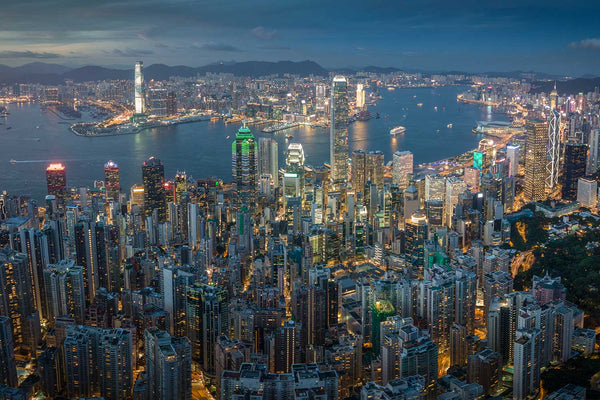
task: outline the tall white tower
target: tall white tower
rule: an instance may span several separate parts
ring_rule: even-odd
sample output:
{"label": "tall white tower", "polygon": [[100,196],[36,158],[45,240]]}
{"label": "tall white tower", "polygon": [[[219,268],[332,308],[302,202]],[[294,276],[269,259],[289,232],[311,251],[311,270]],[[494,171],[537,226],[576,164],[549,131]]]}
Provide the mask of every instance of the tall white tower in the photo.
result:
{"label": "tall white tower", "polygon": [[356,86],[356,111],[360,111],[364,108],[365,104],[365,96],[364,85],[360,83],[359,82]]}
{"label": "tall white tower", "polygon": [[552,191],[555,189],[558,183],[558,179],[560,163],[560,123],[561,119],[560,114],[557,110],[552,109],[548,127],[548,143],[547,150],[548,154],[546,168],[547,172],[546,183],[546,187]]}
{"label": "tall white tower", "polygon": [[134,86],[135,114],[144,114],[146,110],[143,86],[144,82],[143,69],[143,62],[138,60],[135,64],[134,82]]}

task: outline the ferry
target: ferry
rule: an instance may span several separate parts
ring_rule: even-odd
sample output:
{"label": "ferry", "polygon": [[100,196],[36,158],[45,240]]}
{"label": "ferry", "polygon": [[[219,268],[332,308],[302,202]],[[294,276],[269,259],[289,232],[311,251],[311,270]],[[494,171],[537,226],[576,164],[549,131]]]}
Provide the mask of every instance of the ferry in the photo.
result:
{"label": "ferry", "polygon": [[453,128],[453,124],[452,123],[448,123],[446,127],[449,129]]}
{"label": "ferry", "polygon": [[423,105],[423,103],[417,103],[418,108],[419,107],[422,107]]}
{"label": "ferry", "polygon": [[13,165],[17,163],[18,162],[14,159],[12,159],[8,162]]}
{"label": "ferry", "polygon": [[406,129],[402,126],[397,126],[390,130],[390,135],[392,135],[394,136],[398,134],[404,134]]}

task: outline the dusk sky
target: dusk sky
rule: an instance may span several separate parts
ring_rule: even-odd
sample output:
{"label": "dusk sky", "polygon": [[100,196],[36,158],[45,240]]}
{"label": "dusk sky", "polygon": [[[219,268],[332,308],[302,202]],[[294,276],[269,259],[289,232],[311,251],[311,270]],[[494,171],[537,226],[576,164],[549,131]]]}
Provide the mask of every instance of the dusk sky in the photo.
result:
{"label": "dusk sky", "polygon": [[155,63],[198,66],[217,61],[278,60],[313,60],[326,67],[357,67],[371,65],[438,71],[458,70],[475,72],[526,70],[576,76],[587,74],[600,75],[600,0],[553,1],[513,0],[491,2],[486,0],[452,1],[431,0],[409,1],[245,0],[213,1],[101,0],[23,0],[3,2],[0,12],[0,63],[13,66],[35,61],[72,65],[125,66],[140,58],[147,65]]}

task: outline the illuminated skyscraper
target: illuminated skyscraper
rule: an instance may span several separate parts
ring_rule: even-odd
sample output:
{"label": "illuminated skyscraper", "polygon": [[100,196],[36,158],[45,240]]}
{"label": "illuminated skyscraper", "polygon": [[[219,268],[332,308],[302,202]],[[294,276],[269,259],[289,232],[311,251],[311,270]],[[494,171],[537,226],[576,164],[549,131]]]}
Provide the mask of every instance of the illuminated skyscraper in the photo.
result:
{"label": "illuminated skyscraper", "polygon": [[232,144],[232,170],[233,180],[239,194],[241,203],[251,206],[255,205],[257,193],[257,169],[256,146],[254,137],[250,130],[245,125],[239,129],[235,140]]}
{"label": "illuminated skyscraper", "polygon": [[149,102],[148,109],[148,114],[155,116],[163,117],[168,115],[167,111],[167,107],[168,95],[167,90],[162,88],[152,88],[149,90],[148,97]]}
{"label": "illuminated skyscraper", "polygon": [[336,76],[333,80],[331,96],[330,146],[331,180],[334,184],[342,184],[347,182],[348,174],[348,119],[349,115],[347,79],[343,76]]}
{"label": "illuminated skyscraper", "polygon": [[365,169],[366,161],[366,153],[359,149],[353,151],[351,157],[352,161],[351,172],[351,178],[352,188],[356,193],[360,193],[364,192],[364,188],[366,181],[366,173]]}
{"label": "illuminated skyscraper", "polygon": [[405,248],[406,254],[411,257],[418,273],[421,277],[423,273],[424,253],[424,241],[428,238],[429,228],[428,222],[426,217],[422,212],[417,211],[408,219],[405,222],[406,247]]}
{"label": "illuminated skyscraper", "polygon": [[365,172],[365,179],[376,185],[378,189],[383,188],[384,176],[384,156],[383,152],[379,151],[371,151],[366,155]]}
{"label": "illuminated skyscraper", "polygon": [[48,165],[46,171],[47,189],[49,195],[54,195],[58,203],[59,207],[64,207],[66,200],[67,195],[66,172],[65,166],[61,163],[52,163]]}
{"label": "illuminated skyscraper", "polygon": [[144,190],[144,210],[147,217],[152,215],[152,213],[156,208],[158,215],[158,222],[162,223],[166,221],[166,197],[164,185],[164,166],[158,158],[151,157],[143,163],[142,170]]}
{"label": "illuminated skyscraper", "polygon": [[166,110],[167,116],[173,116],[177,114],[177,100],[175,91],[170,91],[167,93],[166,104]]}
{"label": "illuminated skyscraper", "polygon": [[555,81],[554,87],[550,94],[550,106],[551,110],[555,110],[557,106],[558,100],[558,95],[556,86],[556,82]]}
{"label": "illuminated skyscraper", "polygon": [[357,111],[361,111],[364,108],[365,104],[365,95],[364,86],[361,82],[356,85],[356,101],[355,105]]}
{"label": "illuminated skyscraper", "polygon": [[399,186],[399,188],[404,189],[408,186],[410,177],[413,173],[413,154],[409,151],[398,151],[393,154],[393,183]]}
{"label": "illuminated skyscraper", "polygon": [[323,84],[317,84],[315,87],[316,109],[317,112],[325,112],[326,94],[326,86]]}
{"label": "illuminated skyscraper", "polygon": [[511,177],[518,174],[519,166],[519,159],[520,145],[512,145],[510,144],[506,146],[506,157],[509,163],[509,177]]}
{"label": "illuminated skyscraper", "polygon": [[106,198],[107,200],[111,200],[118,201],[120,193],[119,172],[119,167],[115,162],[111,160],[106,163],[104,167]]}
{"label": "illuminated skyscraper", "polygon": [[286,159],[286,168],[284,176],[284,184],[285,186],[284,193],[286,197],[302,197],[304,192],[304,178],[305,174],[304,167],[305,158],[303,148],[300,143],[289,143]]}
{"label": "illuminated skyscraper", "polygon": [[560,124],[561,120],[560,113],[553,109],[550,118],[548,126],[548,140],[547,149],[548,151],[546,167],[546,186],[550,191],[554,190],[558,182],[560,159],[560,145],[561,139]]}
{"label": "illuminated skyscraper", "polygon": [[536,120],[538,121],[528,121],[526,125],[527,129],[527,136],[525,160],[525,181],[524,196],[527,201],[538,201],[545,198],[545,189],[546,167],[547,159],[546,155],[547,133],[547,121]]}
{"label": "illuminated skyscraper", "polygon": [[143,85],[144,85],[143,66],[143,61],[137,61],[135,65],[134,82],[135,109],[135,114],[143,114],[146,112],[144,92]]}
{"label": "illuminated skyscraper", "polygon": [[586,162],[588,147],[586,144],[577,143],[577,144],[568,143],[565,145],[562,190],[562,198],[566,200],[575,200],[577,197],[577,187],[579,178],[585,177]]}

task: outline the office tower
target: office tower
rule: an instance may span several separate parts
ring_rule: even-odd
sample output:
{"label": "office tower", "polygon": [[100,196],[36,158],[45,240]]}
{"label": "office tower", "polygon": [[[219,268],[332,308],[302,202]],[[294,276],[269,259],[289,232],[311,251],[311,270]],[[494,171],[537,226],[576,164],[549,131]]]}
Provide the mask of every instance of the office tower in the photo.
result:
{"label": "office tower", "polygon": [[519,166],[520,146],[518,145],[510,144],[506,146],[506,157],[508,161],[509,165],[509,171],[508,176],[510,177],[518,175],[519,170]]}
{"label": "office tower", "polygon": [[284,194],[286,198],[295,197],[303,197],[304,195],[305,174],[304,167],[305,158],[303,148],[300,143],[290,143],[288,147],[286,158],[286,168],[284,176]]}
{"label": "office tower", "polygon": [[142,164],[142,171],[144,190],[144,211],[146,217],[152,216],[154,210],[157,210],[158,223],[164,223],[166,220],[166,196],[164,184],[164,167],[162,163],[158,158],[151,157]]}
{"label": "office tower", "polygon": [[143,114],[146,112],[144,87],[143,64],[142,60],[135,63],[134,80],[134,89],[135,111],[136,114]]}
{"label": "office tower", "polygon": [[547,139],[547,128],[548,122],[538,120],[536,121],[528,121],[526,124],[527,137],[525,159],[525,179],[524,196],[527,201],[536,201],[543,200],[545,196],[546,162],[547,163],[546,151]]}
{"label": "office tower", "polygon": [[597,207],[598,201],[597,197],[598,191],[598,183],[596,180],[583,178],[579,178],[577,185],[577,195],[576,200],[581,203],[582,206],[590,208],[594,208]]}
{"label": "office tower", "polygon": [[46,169],[46,174],[47,190],[49,195],[55,196],[59,208],[63,208],[65,205],[68,196],[66,178],[66,170],[65,166],[61,163],[50,163]]}
{"label": "office tower", "polygon": [[168,91],[166,99],[166,115],[170,117],[176,115],[177,113],[177,99],[175,91]]}
{"label": "office tower", "polygon": [[555,110],[558,104],[558,94],[556,86],[556,81],[555,81],[553,89],[550,93],[549,98],[550,96],[550,108],[551,110]]}
{"label": "office tower", "polygon": [[433,200],[443,201],[445,197],[445,184],[446,186],[445,178],[438,174],[429,174],[425,176],[425,196],[424,201]]}
{"label": "office tower", "polygon": [[322,113],[326,111],[326,85],[322,84],[316,84],[315,86],[315,90],[316,106],[315,108],[317,112],[322,112]]}
{"label": "office tower", "polygon": [[589,153],[587,163],[587,169],[586,171],[588,175],[592,175],[598,171],[600,160],[600,128],[594,128],[590,130],[589,139]]}
{"label": "office tower", "polygon": [[106,163],[104,167],[105,187],[106,195],[106,199],[109,200],[118,201],[120,193],[119,172],[119,167],[115,162],[111,160]]}
{"label": "office tower", "polygon": [[356,99],[355,106],[357,111],[362,111],[362,110],[365,106],[365,93],[364,86],[361,82],[356,85]]}
{"label": "office tower", "polygon": [[135,184],[131,187],[130,192],[130,205],[133,206],[137,206],[141,208],[145,207],[144,206],[145,191],[143,185]]}
{"label": "office tower", "polygon": [[353,151],[351,155],[351,179],[352,189],[357,193],[363,193],[366,181],[366,153],[359,149]]}
{"label": "office tower", "polygon": [[15,355],[15,344],[13,340],[13,337],[10,317],[2,315],[0,317],[0,384],[7,385],[13,387],[17,387],[18,384]]}
{"label": "office tower", "polygon": [[214,348],[220,335],[226,334],[228,323],[228,312],[227,291],[216,286],[211,286],[199,283],[196,283],[186,288],[186,316],[187,336],[191,341],[193,359],[200,363],[205,373],[214,374],[215,368]]}
{"label": "office tower", "polygon": [[501,354],[490,349],[489,347],[474,354],[468,356],[467,369],[467,382],[471,383],[474,382],[483,386],[486,394],[490,395],[500,382],[503,364]]}
{"label": "office tower", "polygon": [[562,184],[562,198],[565,200],[576,200],[577,192],[578,180],[585,176],[586,161],[588,148],[586,144],[579,144],[565,143],[563,175]]}
{"label": "office tower", "polygon": [[540,358],[541,344],[540,333],[539,329],[517,329],[515,337],[514,348],[514,363],[513,386],[513,399],[518,400],[526,399],[530,395],[537,392],[540,386]]}
{"label": "office tower", "polygon": [[331,174],[331,181],[335,184],[341,184],[346,183],[348,176],[348,157],[349,153],[348,146],[348,122],[349,112],[347,79],[342,76],[335,76],[332,83],[330,109],[331,107],[330,124],[330,152]]}
{"label": "office tower", "polygon": [[53,324],[56,317],[68,315],[74,318],[79,325],[84,323],[86,306],[85,297],[85,289],[83,267],[74,265],[74,261],[63,261],[57,264],[50,264],[44,269],[45,293],[48,311],[46,318]]}
{"label": "office tower", "polygon": [[148,95],[148,114],[152,116],[164,117],[168,115],[167,110],[167,90],[162,88],[150,88]]}
{"label": "office tower", "polygon": [[240,203],[251,207],[255,206],[257,194],[257,169],[256,146],[254,137],[249,129],[245,125],[239,129],[235,140],[232,144],[232,169],[233,181],[239,194]]}
{"label": "office tower", "polygon": [[0,315],[9,317],[13,332],[13,340],[17,346],[25,344],[28,339],[27,337],[26,320],[34,311],[34,299],[32,293],[32,279],[29,268],[27,255],[23,253],[17,253],[7,248],[0,249]]}
{"label": "office tower", "polygon": [[467,189],[466,183],[458,177],[452,176],[446,179],[446,192],[444,202],[444,222],[445,226],[452,227],[452,218],[454,214],[454,210],[459,201],[459,196],[464,193]]}
{"label": "office tower", "polygon": [[189,339],[185,337],[177,338],[172,337],[166,332],[153,327],[145,330],[145,351],[147,382],[146,399],[158,399],[162,400],[175,399],[191,400],[191,376],[192,372],[191,363],[191,345]]}
{"label": "office tower", "polygon": [[411,217],[405,221],[405,238],[406,242],[405,249],[406,254],[410,256],[417,269],[416,273],[422,276],[424,259],[424,242],[428,237],[428,222],[426,216],[418,210]]}
{"label": "office tower", "polygon": [[268,138],[258,138],[258,173],[259,177],[268,175],[272,178],[272,183],[276,188],[279,184],[278,149],[278,144],[274,139]]}
{"label": "office tower", "polygon": [[553,109],[551,113],[548,125],[548,151],[546,167],[546,187],[552,192],[558,184],[561,151],[560,150],[561,138],[560,121],[561,117],[559,112]]}
{"label": "office tower", "polygon": [[365,171],[365,179],[376,185],[378,189],[382,189],[384,180],[384,156],[383,152],[379,151],[371,151],[366,154]]}
{"label": "office tower", "polygon": [[401,189],[405,189],[409,184],[410,178],[413,173],[413,154],[409,151],[398,151],[393,154],[392,171],[392,180],[393,184],[397,185]]}
{"label": "office tower", "polygon": [[275,330],[274,336],[274,373],[287,373],[291,371],[292,365],[301,361],[302,337],[302,325],[293,321],[286,321],[283,325]]}

